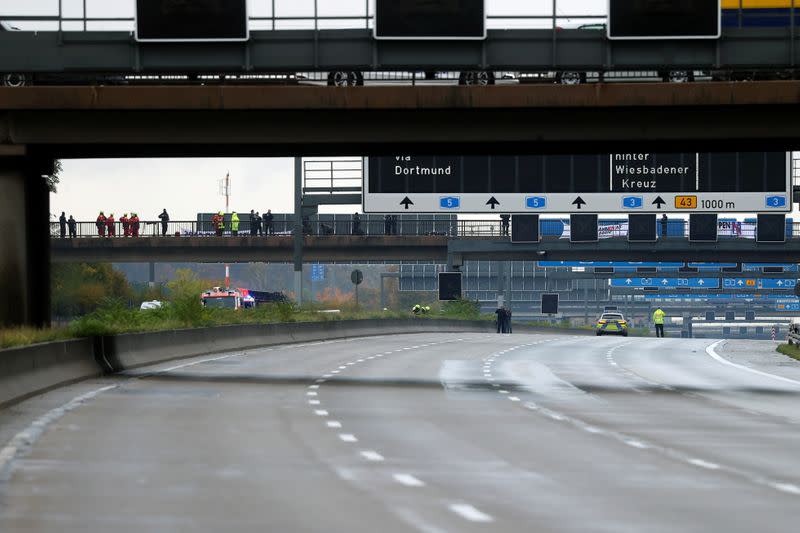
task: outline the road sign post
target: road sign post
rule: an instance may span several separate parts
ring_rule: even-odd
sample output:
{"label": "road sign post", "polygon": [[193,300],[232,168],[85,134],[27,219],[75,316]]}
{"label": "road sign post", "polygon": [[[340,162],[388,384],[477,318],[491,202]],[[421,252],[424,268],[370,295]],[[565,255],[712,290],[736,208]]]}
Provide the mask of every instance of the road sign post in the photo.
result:
{"label": "road sign post", "polygon": [[363,281],[363,272],[357,269],[352,271],[351,276],[351,280],[355,287],[355,304],[358,309],[359,306],[359,286]]}

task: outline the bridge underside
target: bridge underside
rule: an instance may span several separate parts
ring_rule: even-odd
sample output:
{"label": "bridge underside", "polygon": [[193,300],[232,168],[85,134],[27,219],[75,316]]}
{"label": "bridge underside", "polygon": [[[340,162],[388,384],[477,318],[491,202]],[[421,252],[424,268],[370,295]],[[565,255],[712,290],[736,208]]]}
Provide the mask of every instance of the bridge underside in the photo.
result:
{"label": "bridge underside", "polygon": [[670,84],[608,84],[595,86],[403,87],[356,87],[352,88],[284,87],[43,87],[0,90],[0,154],[23,150],[26,155],[59,158],[180,156],[271,156],[433,154],[485,153],[490,154],[569,153],[628,150],[701,151],[793,150],[800,142],[800,82],[778,82]]}

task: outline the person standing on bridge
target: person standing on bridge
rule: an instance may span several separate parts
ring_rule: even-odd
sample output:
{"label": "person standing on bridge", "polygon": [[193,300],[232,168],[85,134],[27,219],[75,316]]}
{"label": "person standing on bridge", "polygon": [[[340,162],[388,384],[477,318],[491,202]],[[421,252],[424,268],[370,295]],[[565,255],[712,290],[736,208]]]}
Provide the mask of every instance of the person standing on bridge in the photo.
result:
{"label": "person standing on bridge", "polygon": [[352,235],[361,235],[364,233],[361,229],[361,222],[359,213],[354,213],[352,220]]}
{"label": "person standing on bridge", "polygon": [[59,218],[60,236],[61,240],[62,239],[66,238],[66,230],[67,220],[65,214],[66,213],[62,211],[62,212]]}
{"label": "person standing on bridge", "polygon": [[139,237],[140,225],[140,220],[137,213],[133,213],[130,219],[131,233],[132,237],[137,238]]}
{"label": "person standing on bridge", "polygon": [[656,332],[657,337],[662,338],[664,337],[664,321],[666,314],[661,308],[657,308],[653,314],[653,321],[655,326]]}
{"label": "person standing on bridge", "polygon": [[127,213],[124,213],[120,220],[123,230],[123,236],[127,238],[128,237],[130,236],[130,220]]}
{"label": "person standing on bridge", "polygon": [[668,218],[665,212],[662,216],[661,221],[661,234],[662,238],[667,238],[668,234]]}
{"label": "person standing on bridge", "polygon": [[255,212],[255,234],[253,235],[259,236],[263,236],[264,232],[263,231],[263,218],[261,217],[259,212]]}
{"label": "person standing on bridge", "polygon": [[107,234],[108,237],[111,238],[115,236],[115,223],[114,214],[110,213],[106,220]]}
{"label": "person standing on bridge", "polygon": [[238,235],[240,220],[238,215],[234,210],[231,215],[231,232],[234,237],[238,236]]}
{"label": "person standing on bridge", "polygon": [[264,236],[268,236],[276,234],[275,233],[273,222],[274,220],[274,215],[272,214],[270,209],[263,215]]}
{"label": "person standing on bridge", "polygon": [[500,215],[501,223],[501,236],[509,236],[510,216],[511,215],[505,214]]}
{"label": "person standing on bridge", "polygon": [[99,237],[105,237],[105,228],[106,218],[103,212],[101,211],[98,216],[96,221],[96,225],[98,232]]}
{"label": "person standing on bridge", "polygon": [[162,236],[166,236],[168,229],[168,223],[170,219],[166,209],[164,208],[162,212],[158,217],[161,221],[162,231]]}
{"label": "person standing on bridge", "polygon": [[72,215],[71,214],[68,220],[67,219],[67,223],[69,230],[69,235],[70,239],[75,238],[77,238],[76,227],[77,223]]}

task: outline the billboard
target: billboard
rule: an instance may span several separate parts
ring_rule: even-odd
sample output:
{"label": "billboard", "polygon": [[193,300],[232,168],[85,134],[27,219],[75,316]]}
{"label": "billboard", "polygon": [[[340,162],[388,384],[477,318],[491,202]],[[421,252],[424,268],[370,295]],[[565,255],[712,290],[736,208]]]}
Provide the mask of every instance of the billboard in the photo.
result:
{"label": "billboard", "polygon": [[721,0],[609,0],[608,6],[609,14],[607,29],[608,38],[636,40],[649,39],[718,39],[721,34]]}
{"label": "billboard", "polygon": [[249,35],[247,0],[136,0],[136,10],[135,35],[137,41],[152,42],[207,42],[248,41]]}
{"label": "billboard", "polygon": [[375,15],[374,38],[379,39],[410,40],[474,40],[486,38],[486,13],[485,0],[375,0]]}

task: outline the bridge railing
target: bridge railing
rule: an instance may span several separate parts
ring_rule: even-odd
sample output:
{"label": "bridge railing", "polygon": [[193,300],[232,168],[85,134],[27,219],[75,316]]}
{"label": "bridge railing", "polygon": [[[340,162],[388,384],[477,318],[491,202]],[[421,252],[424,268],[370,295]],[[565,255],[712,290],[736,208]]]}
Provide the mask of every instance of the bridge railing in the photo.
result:
{"label": "bridge railing", "polygon": [[[465,238],[502,238],[510,235],[510,226],[498,219],[476,219],[446,220],[422,217],[407,218],[397,216],[387,219],[338,220],[334,221],[308,218],[303,223],[303,234],[323,237],[343,235],[378,236],[441,236]],[[165,225],[160,221],[139,221],[138,237],[213,237],[216,233],[210,221],[170,221]],[[75,238],[118,238],[131,237],[136,233],[130,225],[127,233],[123,224],[117,220],[113,226],[113,235],[109,234],[107,225],[103,225],[101,230],[95,221],[80,221],[75,223]],[[756,221],[739,221],[720,219],[718,227],[718,239],[755,239],[757,227]],[[541,219],[541,235],[543,239],[568,239],[570,235],[569,219]],[[628,235],[628,222],[623,220],[601,220],[598,226],[599,239],[613,238],[626,239]],[[269,226],[263,225],[255,234],[260,236],[291,237],[294,231],[294,220],[278,218]],[[668,220],[666,238],[688,238],[688,220]],[[800,222],[787,221],[786,232],[787,239],[800,238]],[[240,221],[238,236],[252,235],[249,220],[245,217]],[[59,238],[61,234],[60,222],[51,222],[50,233],[52,238]],[[224,238],[233,236],[230,222],[226,220],[223,232]],[[665,236],[659,220],[657,233],[660,239]],[[65,228],[65,236],[70,237],[69,223]]]}

